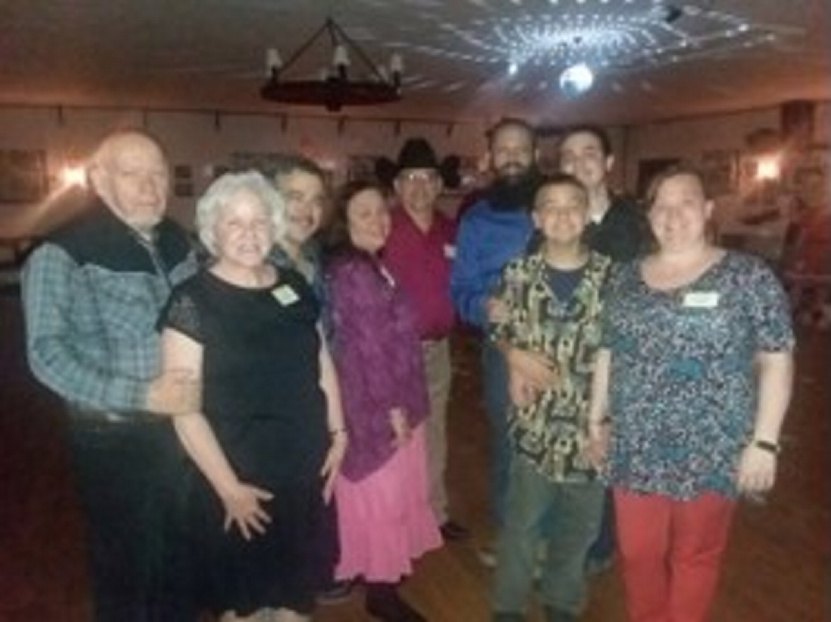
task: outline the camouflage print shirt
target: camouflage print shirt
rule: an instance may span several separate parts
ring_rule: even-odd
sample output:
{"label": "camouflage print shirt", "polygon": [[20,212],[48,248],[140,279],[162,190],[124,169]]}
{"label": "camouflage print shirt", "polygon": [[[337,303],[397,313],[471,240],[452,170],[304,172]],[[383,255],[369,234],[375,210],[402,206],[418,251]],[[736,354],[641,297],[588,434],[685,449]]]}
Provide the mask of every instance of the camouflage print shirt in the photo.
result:
{"label": "camouflage print shirt", "polygon": [[531,462],[542,475],[556,482],[585,482],[593,480],[596,475],[583,456],[586,434],[586,421],[592,373],[601,335],[602,292],[612,261],[599,253],[591,252],[572,294],[567,299],[560,299],[552,287],[552,280],[558,278],[557,271],[550,268],[541,253],[534,253],[510,262],[502,272],[498,295],[508,308],[508,319],[491,327],[491,339],[496,342],[503,341],[515,347],[543,354],[555,365],[559,378],[558,387],[540,393],[536,400],[522,408],[511,406],[508,419],[510,438],[516,453]]}

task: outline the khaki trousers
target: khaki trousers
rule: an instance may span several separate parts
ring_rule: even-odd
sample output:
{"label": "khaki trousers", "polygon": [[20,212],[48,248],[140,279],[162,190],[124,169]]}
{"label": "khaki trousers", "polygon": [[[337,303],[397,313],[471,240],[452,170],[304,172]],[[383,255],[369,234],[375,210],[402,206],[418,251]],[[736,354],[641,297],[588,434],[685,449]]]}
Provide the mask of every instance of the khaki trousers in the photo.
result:
{"label": "khaki trousers", "polygon": [[448,403],[451,389],[452,369],[450,355],[449,338],[433,341],[422,341],[422,350],[430,403],[430,413],[426,423],[427,459],[430,489],[430,502],[437,521],[440,525],[448,520],[448,500],[445,479],[447,460],[447,437],[446,430]]}

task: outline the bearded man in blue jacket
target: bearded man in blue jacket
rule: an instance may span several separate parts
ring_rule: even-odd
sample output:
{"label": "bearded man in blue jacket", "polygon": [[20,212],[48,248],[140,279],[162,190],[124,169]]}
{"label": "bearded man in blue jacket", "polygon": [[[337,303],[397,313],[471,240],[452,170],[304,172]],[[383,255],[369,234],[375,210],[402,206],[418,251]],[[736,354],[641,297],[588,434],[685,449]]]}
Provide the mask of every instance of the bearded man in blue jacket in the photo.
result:
{"label": "bearded man in blue jacket", "polygon": [[[461,319],[483,330],[481,346],[484,399],[491,429],[491,460],[490,464],[491,508],[493,519],[498,528],[502,523],[510,457],[506,420],[509,403],[509,382],[505,354],[487,339],[488,324],[497,321],[504,311],[492,296],[503,268],[510,260],[522,254],[531,240],[533,231],[530,208],[540,177],[535,164],[537,152],[535,131],[527,122],[517,119],[502,119],[488,133],[488,146],[493,182],[465,212],[461,220],[457,239],[456,254],[451,275],[451,296]],[[487,565],[494,565],[495,561],[492,549],[485,546],[480,552],[480,559]]]}

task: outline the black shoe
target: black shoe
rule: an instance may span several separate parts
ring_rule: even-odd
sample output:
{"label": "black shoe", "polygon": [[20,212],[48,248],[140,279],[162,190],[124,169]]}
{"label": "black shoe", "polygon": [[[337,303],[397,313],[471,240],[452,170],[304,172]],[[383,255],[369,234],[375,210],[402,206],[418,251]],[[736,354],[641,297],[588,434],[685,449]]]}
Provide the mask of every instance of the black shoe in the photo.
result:
{"label": "black shoe", "polygon": [[321,605],[331,605],[343,602],[350,598],[354,584],[354,580],[345,580],[343,581],[334,581],[324,589],[317,594],[317,603]]}
{"label": "black shoe", "polygon": [[456,541],[466,539],[470,536],[470,531],[466,528],[451,520],[448,520],[440,526],[440,531],[442,536],[445,541]]}
{"label": "black shoe", "polygon": [[366,611],[372,616],[383,622],[428,622],[425,618],[415,609],[402,599],[393,585],[389,584],[368,584],[366,590],[366,599],[365,603]]}

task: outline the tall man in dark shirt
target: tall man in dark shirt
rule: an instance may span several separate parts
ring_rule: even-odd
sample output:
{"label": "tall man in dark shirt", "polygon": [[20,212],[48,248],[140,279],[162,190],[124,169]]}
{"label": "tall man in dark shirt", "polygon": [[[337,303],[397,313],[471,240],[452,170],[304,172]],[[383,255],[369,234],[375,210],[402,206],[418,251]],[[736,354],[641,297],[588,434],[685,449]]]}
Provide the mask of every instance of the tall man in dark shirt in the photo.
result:
{"label": "tall man in dark shirt", "polygon": [[[610,139],[606,131],[597,126],[583,125],[567,129],[559,143],[559,162],[561,170],[578,178],[587,189],[589,197],[589,222],[585,234],[589,247],[619,262],[633,260],[647,251],[652,241],[650,230],[645,215],[638,204],[631,198],[613,192],[609,186],[609,178],[614,162]],[[614,549],[613,517],[611,496],[607,495],[603,520],[598,538],[588,554],[587,569],[590,574],[609,567]]]}
{"label": "tall man in dark shirt", "polygon": [[69,414],[69,435],[77,485],[85,519],[95,622],[140,622],[188,619],[182,595],[168,578],[180,570],[171,529],[183,455],[164,413],[188,412],[199,406],[196,380],[174,369],[160,375],[157,318],[174,282],[192,270],[188,237],[178,225],[165,218],[169,186],[168,165],[159,143],[140,130],[123,130],[107,135],[93,155],[88,173],[95,194],[83,216],[51,234],[29,258],[23,273],[23,295],[29,363],[36,377],[65,400]]}
{"label": "tall man in dark shirt", "polygon": [[646,252],[651,242],[651,234],[644,213],[635,200],[625,195],[613,192],[609,185],[609,175],[615,162],[608,133],[599,126],[582,125],[566,130],[559,143],[559,162],[561,170],[578,178],[588,191],[590,203],[589,212],[590,223],[586,230],[587,242],[592,249],[608,256],[615,261],[629,261]]}

